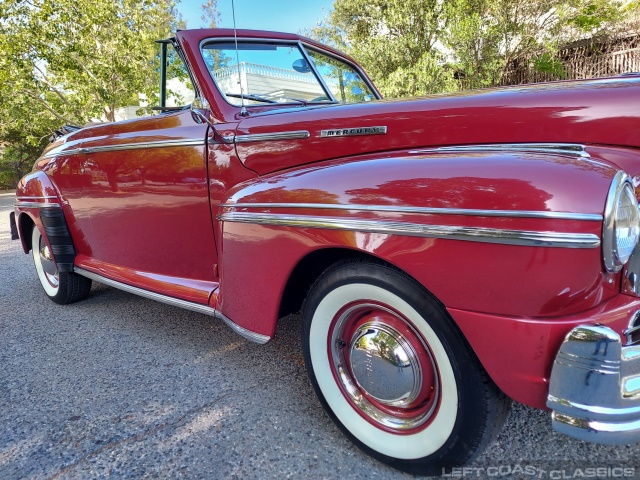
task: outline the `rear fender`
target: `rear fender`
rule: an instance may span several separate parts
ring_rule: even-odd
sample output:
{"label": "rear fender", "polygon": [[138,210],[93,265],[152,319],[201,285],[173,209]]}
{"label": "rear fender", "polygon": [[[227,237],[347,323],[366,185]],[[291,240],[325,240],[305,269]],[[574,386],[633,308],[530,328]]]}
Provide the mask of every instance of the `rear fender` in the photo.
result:
{"label": "rear fender", "polygon": [[66,216],[70,213],[68,204],[62,200],[58,190],[48,176],[43,171],[34,171],[21,179],[16,190],[16,209],[18,231],[24,253],[28,253],[33,247],[31,243],[31,234],[32,228],[38,228],[42,234],[52,253],[57,267],[60,272],[72,272],[74,259],[76,253],[68,226]]}

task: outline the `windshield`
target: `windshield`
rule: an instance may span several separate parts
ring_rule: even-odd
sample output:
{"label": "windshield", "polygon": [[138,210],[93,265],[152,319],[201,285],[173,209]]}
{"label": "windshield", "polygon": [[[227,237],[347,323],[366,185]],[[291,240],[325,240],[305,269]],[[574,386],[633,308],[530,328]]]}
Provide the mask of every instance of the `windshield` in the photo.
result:
{"label": "windshield", "polygon": [[[301,104],[331,102],[348,103],[366,101],[376,98],[373,93],[354,68],[342,61],[312,50],[307,58],[297,44],[264,43],[243,41],[238,43],[237,53],[234,42],[224,42],[205,44],[202,51],[204,60],[217,86],[228,102],[236,106],[281,103],[297,103]],[[320,82],[314,71],[313,67],[322,77],[324,84]],[[306,59],[311,58],[313,66]]]}

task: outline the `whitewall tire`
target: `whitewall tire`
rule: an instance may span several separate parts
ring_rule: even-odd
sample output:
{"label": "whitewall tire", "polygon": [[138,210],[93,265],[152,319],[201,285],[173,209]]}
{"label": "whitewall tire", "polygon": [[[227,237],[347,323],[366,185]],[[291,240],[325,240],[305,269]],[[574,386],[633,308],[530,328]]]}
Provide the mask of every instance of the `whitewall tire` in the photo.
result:
{"label": "whitewall tire", "polygon": [[59,272],[56,266],[54,257],[50,247],[40,232],[37,226],[33,226],[32,235],[32,255],[38,278],[44,291],[49,298],[56,303],[61,304],[67,304],[75,302],[84,298],[89,294],[91,287],[91,280],[74,273]]}
{"label": "whitewall tire", "polygon": [[442,468],[460,465],[470,460],[491,441],[501,427],[510,403],[488,377],[442,305],[409,276],[388,265],[370,261],[353,261],[339,264],[326,271],[313,286],[304,305],[302,339],[307,369],[314,388],[327,413],[357,445],[372,456],[401,470],[416,474],[442,474]]}

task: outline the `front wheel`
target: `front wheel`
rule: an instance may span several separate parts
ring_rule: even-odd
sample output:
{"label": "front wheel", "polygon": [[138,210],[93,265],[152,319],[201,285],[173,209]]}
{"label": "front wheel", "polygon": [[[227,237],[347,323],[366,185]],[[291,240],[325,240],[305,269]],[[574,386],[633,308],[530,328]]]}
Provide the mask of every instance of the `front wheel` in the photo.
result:
{"label": "front wheel", "polygon": [[442,469],[467,463],[488,444],[499,431],[507,414],[510,402],[492,382],[441,304],[413,279],[389,265],[359,261],[339,264],[326,271],[313,286],[304,307],[302,340],[306,365],[313,386],[325,410],[346,435],[368,454],[396,468],[410,473],[426,475],[442,474]]}
{"label": "front wheel", "polygon": [[78,301],[87,297],[91,288],[91,280],[87,278],[74,273],[59,272],[49,246],[48,246],[37,227],[34,225],[32,233],[32,254],[38,278],[45,292],[50,299],[56,303],[61,304],[68,304]]}

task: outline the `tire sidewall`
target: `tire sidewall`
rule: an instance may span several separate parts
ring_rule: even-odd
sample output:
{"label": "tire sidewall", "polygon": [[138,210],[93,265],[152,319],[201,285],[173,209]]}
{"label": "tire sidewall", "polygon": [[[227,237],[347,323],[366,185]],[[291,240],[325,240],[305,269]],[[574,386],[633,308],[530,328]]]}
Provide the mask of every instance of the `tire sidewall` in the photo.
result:
{"label": "tire sidewall", "polygon": [[[476,417],[484,411],[483,398],[474,391],[483,388],[473,354],[442,305],[414,280],[389,266],[373,263],[352,263],[335,266],[324,273],[312,288],[303,308],[302,332],[305,361],[312,384],[324,408],[341,430],[360,448],[373,457],[402,470],[417,473],[440,474],[438,470],[430,467],[444,467],[463,463],[473,457],[475,449],[465,448],[479,442],[484,425]],[[333,318],[320,318],[320,314],[339,309],[342,305],[333,304],[328,310],[323,302],[332,302],[341,295],[332,295],[332,292],[355,292],[352,286],[369,287],[371,292],[387,292],[380,300],[388,302],[408,319],[428,343],[434,354],[441,377],[442,394],[439,409],[430,425],[414,434],[395,435],[375,427],[364,420],[347,402],[332,376],[327,378],[327,366],[321,364],[329,358],[326,333]],[[341,402],[350,406],[350,417],[344,408],[333,409]],[[367,423],[370,428],[353,429],[354,424],[363,426],[361,422]],[[395,446],[381,448],[381,439]],[[333,382],[333,387],[327,388],[327,381]],[[418,445],[405,450],[412,442]],[[372,435],[379,438],[371,440]]]}
{"label": "tire sidewall", "polygon": [[39,229],[34,225],[32,233],[32,254],[38,278],[43,289],[49,298],[54,299],[59,294],[60,288],[60,278],[58,278],[58,286],[53,286],[48,280],[45,272],[44,271],[40,257],[39,247],[41,238],[46,241],[45,237],[41,235]]}

